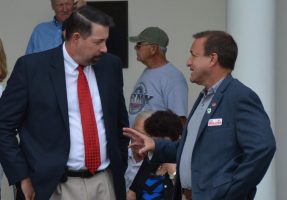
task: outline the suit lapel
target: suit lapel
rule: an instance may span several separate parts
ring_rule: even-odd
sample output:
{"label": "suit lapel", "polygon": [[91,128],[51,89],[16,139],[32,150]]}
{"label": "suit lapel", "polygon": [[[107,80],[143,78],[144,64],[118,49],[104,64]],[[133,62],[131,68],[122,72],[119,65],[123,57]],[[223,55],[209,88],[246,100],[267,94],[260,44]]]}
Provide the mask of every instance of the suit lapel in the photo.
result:
{"label": "suit lapel", "polygon": [[199,140],[198,139],[204,130],[208,123],[209,119],[211,119],[221,100],[223,95],[220,93],[218,93],[216,92],[213,98],[212,99],[212,100],[207,109],[207,110],[204,115],[200,125],[197,137],[197,139],[195,140]]}
{"label": "suit lapel", "polygon": [[53,51],[52,57],[50,65],[50,78],[52,82],[55,92],[58,104],[59,104],[60,111],[64,121],[66,128],[69,130],[68,108],[67,101],[66,83],[65,76],[64,61],[62,49],[62,45],[61,45]]}
{"label": "suit lapel", "polygon": [[107,76],[104,69],[103,68],[105,67],[103,62],[100,62],[95,65],[92,66],[94,70],[96,78],[99,94],[101,102],[102,110],[103,111],[104,123],[106,131],[106,136],[109,140],[110,137],[109,132],[110,134],[109,127],[109,123],[110,125],[109,118],[109,108],[108,110],[110,103],[109,92],[109,88],[108,84],[109,84],[106,79],[107,79]]}
{"label": "suit lapel", "polygon": [[[234,78],[230,75],[228,75],[222,82],[221,84],[214,95],[204,115],[200,125],[195,145],[198,140],[206,127],[208,123],[209,119],[211,119],[213,115],[217,109],[220,103],[224,93],[229,84],[233,79]],[[195,106],[194,110],[196,108]]]}
{"label": "suit lapel", "polygon": [[97,64],[92,66],[94,70],[96,78],[98,88],[101,101],[101,103],[104,115],[105,116],[106,109],[108,104],[108,98],[106,98],[108,95],[108,91],[107,84],[105,82],[106,77],[101,69],[101,67]]}

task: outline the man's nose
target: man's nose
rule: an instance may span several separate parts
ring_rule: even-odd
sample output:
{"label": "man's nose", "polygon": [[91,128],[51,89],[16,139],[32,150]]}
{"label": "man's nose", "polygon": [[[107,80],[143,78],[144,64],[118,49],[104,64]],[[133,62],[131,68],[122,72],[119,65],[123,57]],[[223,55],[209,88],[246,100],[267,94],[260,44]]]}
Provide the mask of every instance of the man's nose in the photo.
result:
{"label": "man's nose", "polygon": [[187,67],[191,67],[192,63],[192,60],[190,56],[186,62],[186,65]]}
{"label": "man's nose", "polygon": [[107,48],[106,43],[102,43],[104,44],[102,45],[100,51],[103,53],[107,53]]}

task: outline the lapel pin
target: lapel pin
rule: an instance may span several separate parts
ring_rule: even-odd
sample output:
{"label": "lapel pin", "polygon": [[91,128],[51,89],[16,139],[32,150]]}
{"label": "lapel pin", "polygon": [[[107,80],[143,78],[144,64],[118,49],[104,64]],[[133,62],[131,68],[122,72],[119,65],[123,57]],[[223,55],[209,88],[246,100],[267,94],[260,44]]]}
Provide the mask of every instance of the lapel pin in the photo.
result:
{"label": "lapel pin", "polygon": [[216,103],[214,101],[211,106],[214,107],[216,106]]}
{"label": "lapel pin", "polygon": [[207,113],[210,114],[211,112],[211,108],[207,108]]}

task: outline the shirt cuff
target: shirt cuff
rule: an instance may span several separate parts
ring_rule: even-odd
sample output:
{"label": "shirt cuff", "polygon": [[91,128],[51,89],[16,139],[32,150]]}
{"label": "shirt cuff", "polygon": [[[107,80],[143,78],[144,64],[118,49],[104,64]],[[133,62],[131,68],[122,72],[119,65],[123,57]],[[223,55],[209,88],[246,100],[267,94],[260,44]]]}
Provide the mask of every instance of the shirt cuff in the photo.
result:
{"label": "shirt cuff", "polygon": [[153,156],[153,152],[151,151],[149,151],[147,155],[149,160],[151,160]]}

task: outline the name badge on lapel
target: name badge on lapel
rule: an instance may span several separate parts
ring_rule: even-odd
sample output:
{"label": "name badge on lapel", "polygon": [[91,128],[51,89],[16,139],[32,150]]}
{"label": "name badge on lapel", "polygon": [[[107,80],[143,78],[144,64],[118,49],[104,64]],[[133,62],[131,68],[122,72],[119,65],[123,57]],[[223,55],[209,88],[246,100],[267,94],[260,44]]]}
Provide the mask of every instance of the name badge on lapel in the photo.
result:
{"label": "name badge on lapel", "polygon": [[218,118],[214,119],[209,119],[208,124],[208,126],[221,126],[223,122],[222,119],[223,118]]}

